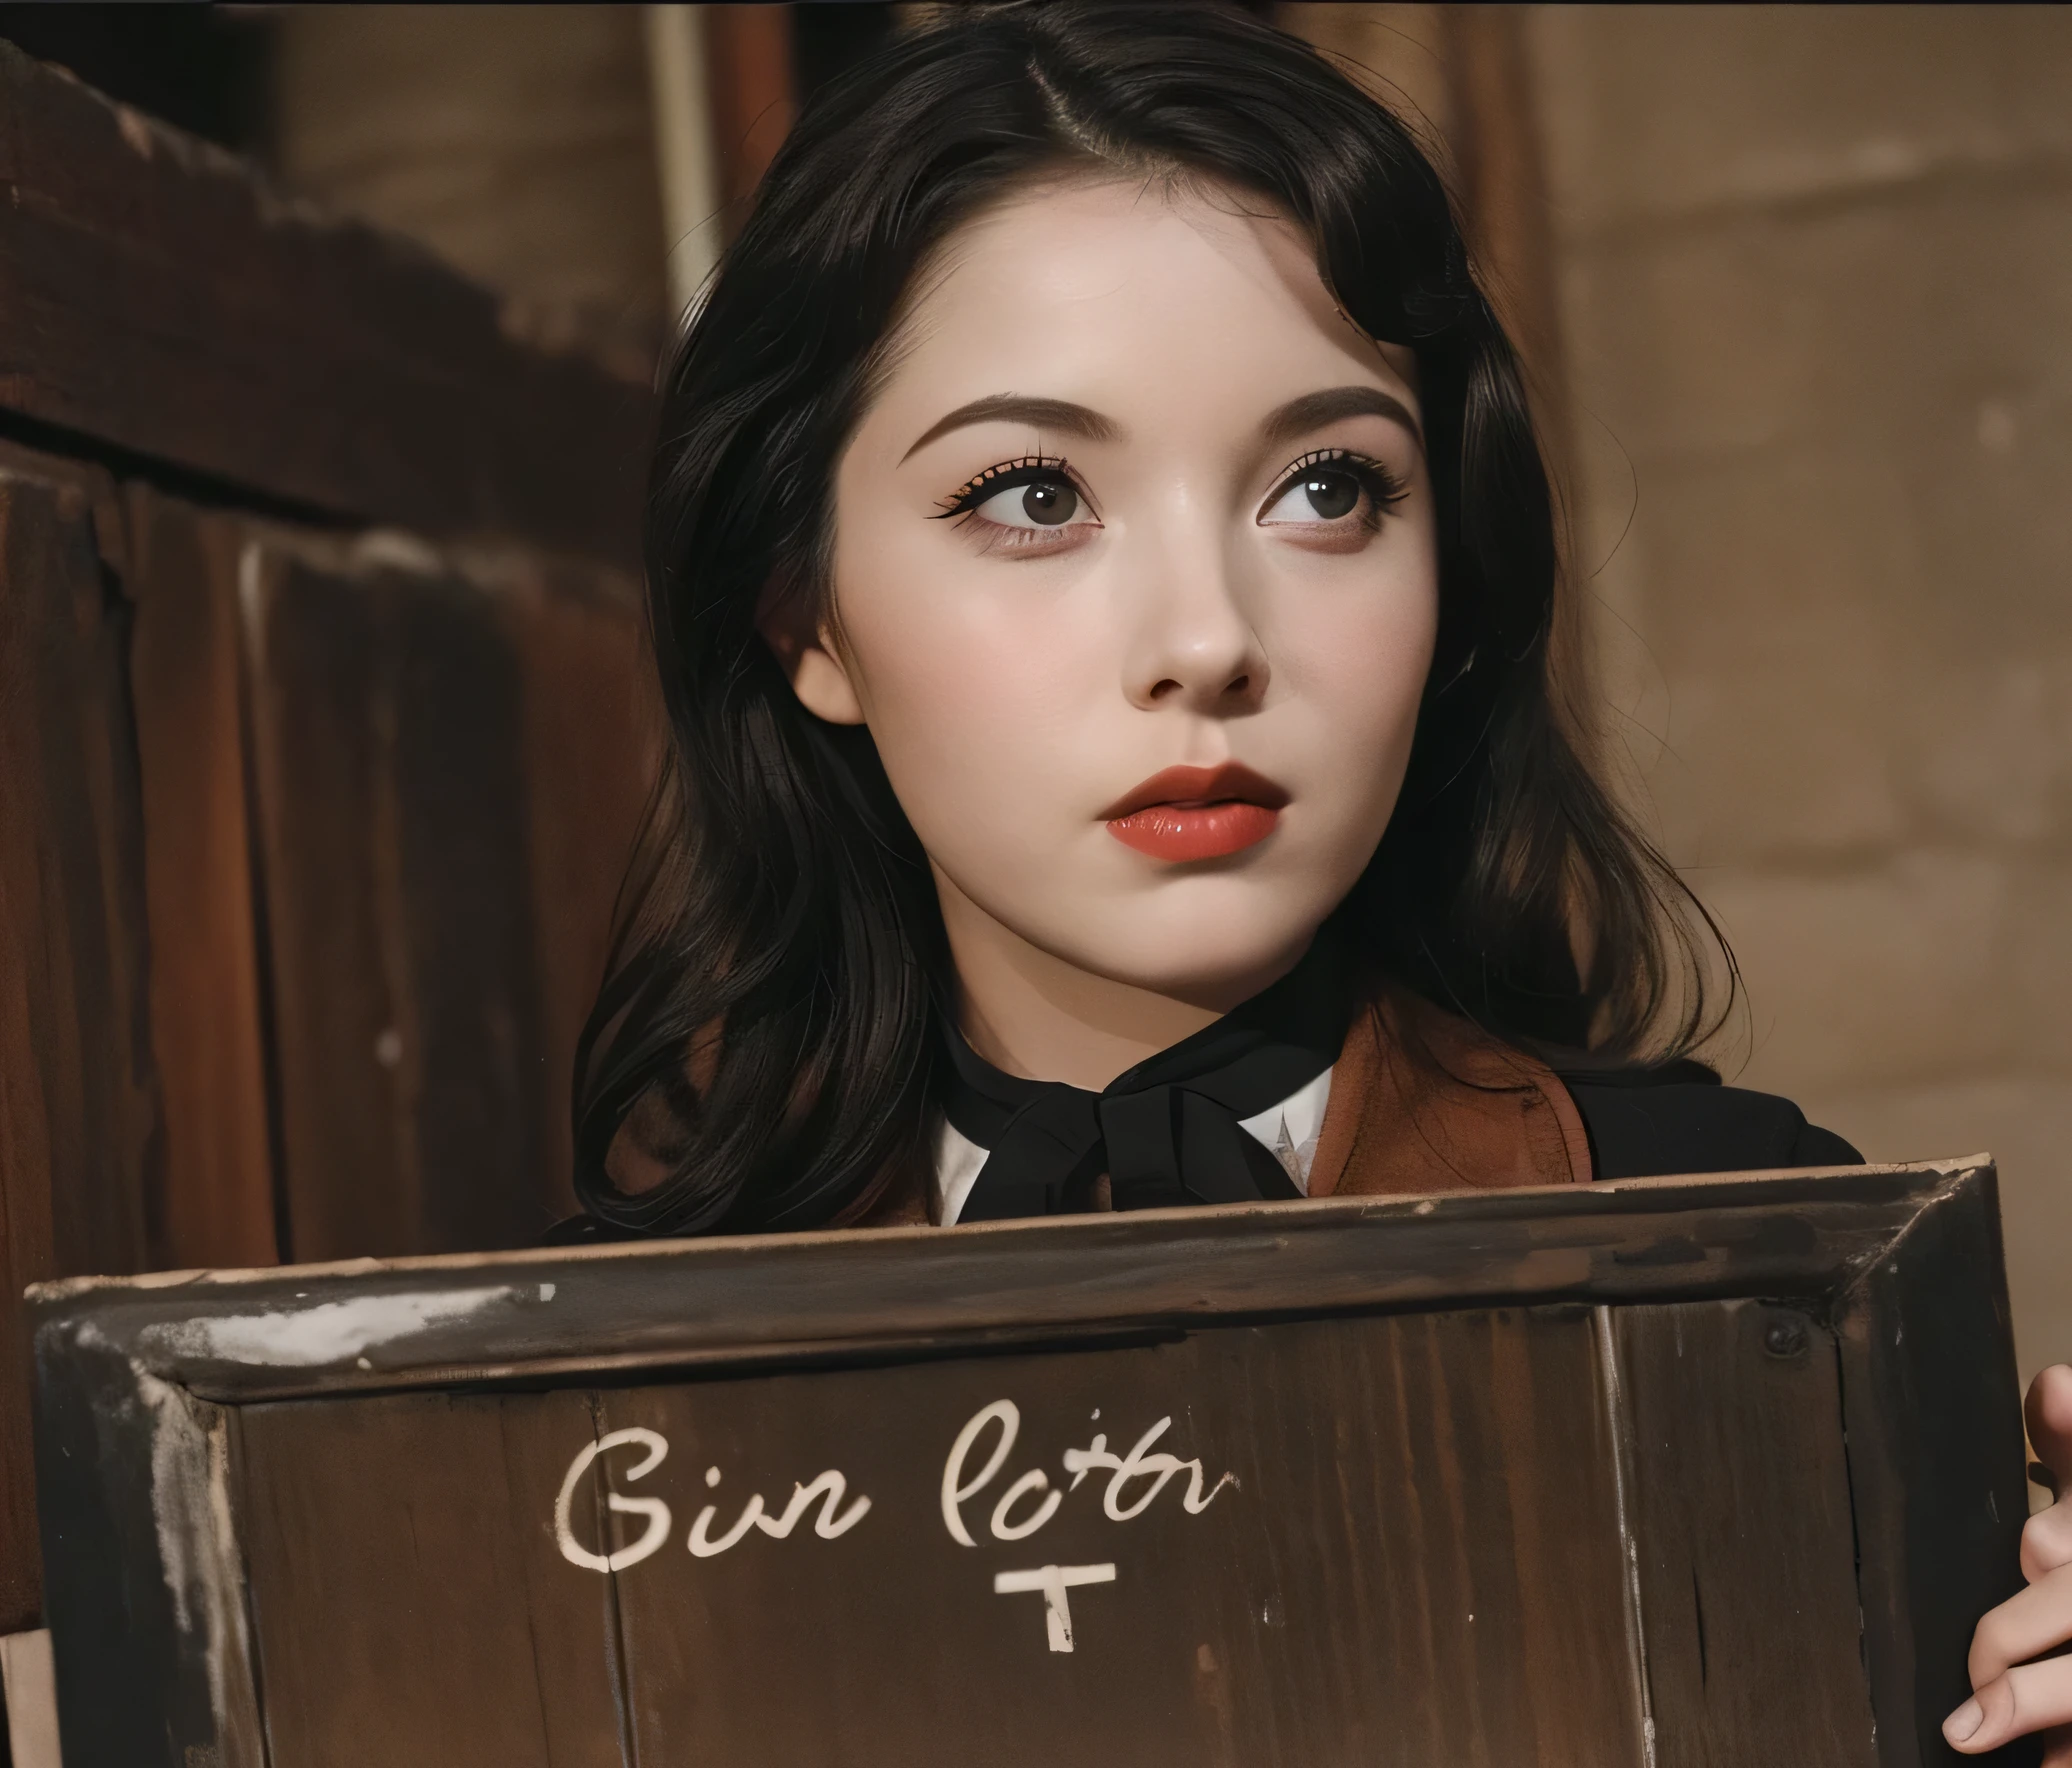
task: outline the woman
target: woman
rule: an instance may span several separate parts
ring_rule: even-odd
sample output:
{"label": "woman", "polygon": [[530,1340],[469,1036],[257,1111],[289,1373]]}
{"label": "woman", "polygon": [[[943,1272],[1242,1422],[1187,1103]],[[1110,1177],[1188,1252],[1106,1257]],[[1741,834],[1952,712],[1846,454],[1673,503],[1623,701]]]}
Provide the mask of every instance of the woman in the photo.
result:
{"label": "woman", "polygon": [[[1304,47],[1240,15],[1152,9],[1003,8],[898,43],[800,119],[669,372],[650,512],[649,605],[675,743],[638,908],[585,1040],[578,1096],[580,1177],[595,1233],[778,1230],[1843,1162],[1856,1155],[1784,1101],[1726,1088],[1685,1054],[1712,1027],[1689,898],[1591,775],[1550,659],[1558,565],[1550,497],[1512,350],[1473,277],[1442,186],[1405,128]],[[2072,1633],[2072,1599],[2043,1577],[1986,1676],[1970,1749],[2072,1715],[2072,1681],[2005,1665]]]}

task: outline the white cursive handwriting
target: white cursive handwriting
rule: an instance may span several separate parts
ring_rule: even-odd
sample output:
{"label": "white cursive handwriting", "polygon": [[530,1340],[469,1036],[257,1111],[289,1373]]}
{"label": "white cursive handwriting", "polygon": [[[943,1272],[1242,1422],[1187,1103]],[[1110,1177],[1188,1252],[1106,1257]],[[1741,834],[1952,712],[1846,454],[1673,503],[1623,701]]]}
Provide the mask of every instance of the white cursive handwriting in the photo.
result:
{"label": "white cursive handwriting", "polygon": [[[616,1572],[650,1557],[663,1545],[673,1524],[669,1505],[659,1497],[628,1497],[608,1490],[605,1503],[610,1512],[645,1515],[648,1523],[639,1541],[606,1555],[588,1550],[575,1539],[572,1525],[575,1494],[580,1481],[596,1459],[609,1448],[638,1443],[648,1452],[622,1473],[626,1481],[638,1480],[653,1471],[668,1454],[668,1441],[654,1430],[633,1427],[606,1433],[577,1452],[563,1480],[554,1509],[554,1532],[562,1556],[574,1565],[602,1572]],[[798,1482],[781,1515],[770,1515],[760,1494],[752,1494],[732,1528],[715,1540],[709,1532],[718,1509],[709,1503],[698,1512],[686,1541],[692,1556],[707,1559],[734,1547],[754,1528],[776,1539],[788,1538],[818,1498],[820,1506],[812,1532],[823,1541],[837,1539],[860,1523],[873,1507],[870,1497],[859,1494],[845,1511],[841,1507],[848,1490],[844,1474],[829,1468],[806,1482]],[[717,1486],[721,1476],[716,1466],[706,1472],[706,1485]]]}
{"label": "white cursive handwriting", "polygon": [[830,1468],[806,1483],[796,1483],[792,1497],[781,1517],[769,1517],[760,1494],[752,1496],[735,1525],[715,1543],[706,1534],[717,1508],[709,1505],[701,1510],[693,1524],[688,1541],[689,1552],[698,1557],[712,1557],[738,1543],[751,1525],[774,1538],[787,1538],[816,1495],[822,1499],[820,1514],[814,1524],[814,1533],[821,1539],[836,1539],[860,1522],[871,1508],[871,1499],[861,1495],[845,1514],[836,1515],[846,1489],[845,1476]]}
{"label": "white cursive handwriting", "polygon": [[[1123,1459],[1106,1450],[1106,1433],[1097,1433],[1087,1449],[1067,1449],[1062,1457],[1065,1470],[1073,1475],[1070,1489],[1076,1489],[1088,1471],[1101,1467],[1114,1470],[1103,1498],[1104,1511],[1113,1520],[1126,1521],[1142,1513],[1182,1468],[1189,1470],[1189,1486],[1181,1501],[1188,1514],[1200,1514],[1235,1476],[1227,1473],[1204,1495],[1202,1466],[1198,1459],[1182,1461],[1168,1452],[1145,1453],[1173,1422],[1168,1415],[1149,1428]],[[1156,1474],[1155,1482],[1132,1506],[1121,1508],[1121,1493],[1131,1480]]]}
{"label": "white cursive handwriting", "polygon": [[667,1441],[656,1432],[638,1426],[610,1432],[586,1445],[573,1460],[560,1489],[554,1511],[555,1534],[563,1556],[576,1565],[603,1572],[615,1572],[649,1557],[661,1547],[670,1530],[671,1516],[667,1504],[659,1498],[629,1498],[612,1491],[607,1494],[607,1507],[615,1513],[645,1514],[649,1522],[640,1540],[605,1556],[587,1551],[575,1541],[572,1528],[573,1499],[578,1482],[601,1452],[623,1444],[640,1443],[649,1453],[624,1473],[628,1481],[639,1479],[656,1468],[668,1453]]}
{"label": "white cursive handwriting", "polygon": [[[1108,1470],[1111,1476],[1103,1496],[1103,1509],[1112,1521],[1128,1521],[1144,1513],[1174,1476],[1185,1470],[1189,1476],[1182,1502],[1187,1514],[1199,1515],[1236,1476],[1226,1473],[1207,1492],[1200,1459],[1183,1459],[1152,1447],[1173,1423],[1170,1415],[1155,1422],[1123,1457],[1108,1449],[1106,1433],[1096,1433],[1087,1448],[1067,1448],[1061,1460],[1072,1481],[1064,1490],[1052,1489],[1048,1474],[1040,1468],[1029,1469],[1011,1483],[994,1506],[989,1521],[991,1536],[1002,1541],[1023,1540],[1053,1519],[1067,1490],[1076,1489],[1089,1471]],[[961,1428],[944,1463],[939,1493],[943,1523],[953,1539],[965,1547],[977,1546],[961,1508],[999,1475],[1018,1437],[1021,1416],[1014,1402],[1001,1398],[980,1409]],[[966,1465],[981,1436],[994,1424],[1000,1432],[982,1466],[967,1476]],[[1128,1488],[1140,1479],[1151,1482],[1132,1502],[1124,1503]],[[1018,1521],[1013,1513],[1020,1505],[1030,1506]]]}

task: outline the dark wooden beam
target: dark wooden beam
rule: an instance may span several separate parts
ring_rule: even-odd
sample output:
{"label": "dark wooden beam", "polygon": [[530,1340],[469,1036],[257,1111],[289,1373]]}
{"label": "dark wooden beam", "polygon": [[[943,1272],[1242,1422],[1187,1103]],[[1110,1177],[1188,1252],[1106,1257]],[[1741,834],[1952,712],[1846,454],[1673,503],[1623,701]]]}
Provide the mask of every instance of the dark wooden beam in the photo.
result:
{"label": "dark wooden beam", "polygon": [[269,1115],[263,946],[248,781],[245,652],[239,578],[247,525],[228,512],[199,510],[134,483],[127,488],[124,587],[135,611],[128,670],[142,796],[144,881],[152,935],[150,987],[153,1040],[161,1077],[166,1130],[147,1250],[151,1268],[271,1264],[280,1254]]}
{"label": "dark wooden beam", "polygon": [[1446,5],[1442,14],[1451,114],[1449,133],[1457,184],[1477,265],[1523,358],[1543,441],[1559,463],[1569,450],[1567,380],[1556,283],[1555,250],[1542,135],[1525,36],[1525,8],[1516,4]]}
{"label": "dark wooden beam", "polygon": [[491,532],[618,563],[634,559],[649,396],[580,353],[532,347],[499,299],[409,244],[276,191],[247,164],[159,124],[0,43],[0,413],[107,459],[111,450],[218,483],[234,501],[270,500],[352,524],[396,525],[439,536]]}

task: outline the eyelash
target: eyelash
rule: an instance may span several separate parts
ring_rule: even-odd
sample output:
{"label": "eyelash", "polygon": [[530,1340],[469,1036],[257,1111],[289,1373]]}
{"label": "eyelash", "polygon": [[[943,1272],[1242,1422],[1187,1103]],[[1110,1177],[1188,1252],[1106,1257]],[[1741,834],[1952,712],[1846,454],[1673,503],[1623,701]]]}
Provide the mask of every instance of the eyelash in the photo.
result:
{"label": "eyelash", "polygon": [[1262,506],[1262,513],[1279,502],[1303,475],[1322,465],[1336,465],[1354,474],[1367,496],[1367,509],[1361,520],[1368,532],[1378,530],[1382,516],[1396,507],[1408,496],[1410,487],[1383,462],[1344,448],[1326,448],[1306,454],[1286,468]]}
{"label": "eyelash", "polygon": [[[1335,465],[1354,474],[1367,497],[1361,525],[1370,532],[1377,530],[1383,515],[1404,501],[1410,489],[1384,462],[1344,448],[1326,448],[1309,452],[1286,467],[1262,508],[1272,508],[1302,476],[1320,466]],[[1056,478],[1068,481],[1083,499],[1088,495],[1063,457],[1027,456],[988,467],[943,501],[943,508],[933,520],[955,520],[961,527],[983,502],[1003,491]]]}
{"label": "eyelash", "polygon": [[1063,457],[1027,456],[987,468],[946,499],[940,514],[929,519],[943,520],[969,516],[986,500],[1002,491],[1051,479],[1065,479],[1081,497],[1087,499],[1087,492]]}

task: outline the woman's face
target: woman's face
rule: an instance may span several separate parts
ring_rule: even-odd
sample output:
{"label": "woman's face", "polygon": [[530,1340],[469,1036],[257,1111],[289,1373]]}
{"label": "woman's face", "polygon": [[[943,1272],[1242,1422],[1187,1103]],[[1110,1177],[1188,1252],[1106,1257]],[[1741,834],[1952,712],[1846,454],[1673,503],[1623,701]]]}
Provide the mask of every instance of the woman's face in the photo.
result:
{"label": "woman's face", "polygon": [[817,635],[773,636],[804,703],[823,718],[864,722],[934,869],[958,966],[1004,946],[1094,977],[1220,1012],[1286,972],[1370,860],[1396,802],[1434,642],[1437,586],[1431,501],[1411,358],[1365,339],[1335,310],[1306,241],[1283,220],[1232,213],[1247,204],[1133,184],[1073,182],[1032,190],[962,230],[929,276],[879,393],[838,465],[831,621]]}

